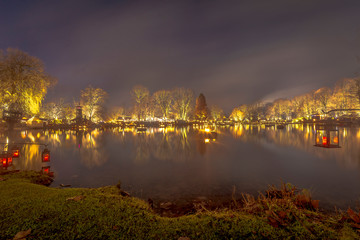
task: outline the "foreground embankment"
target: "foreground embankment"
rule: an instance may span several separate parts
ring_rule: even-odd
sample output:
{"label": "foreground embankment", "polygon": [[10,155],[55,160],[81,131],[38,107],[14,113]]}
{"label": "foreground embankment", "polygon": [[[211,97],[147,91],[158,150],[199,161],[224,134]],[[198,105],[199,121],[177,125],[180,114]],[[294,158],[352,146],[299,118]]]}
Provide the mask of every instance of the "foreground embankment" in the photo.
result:
{"label": "foreground embankment", "polygon": [[249,195],[244,195],[242,203],[234,203],[235,207],[231,209],[221,209],[214,211],[209,211],[204,207],[194,214],[173,218],[159,216],[147,203],[139,199],[127,196],[118,186],[112,186],[94,189],[76,188],[63,189],[46,187],[50,180],[46,176],[36,172],[14,172],[0,171],[0,239],[20,239],[24,236],[28,239],[232,239],[282,239],[292,237],[298,239],[353,239],[360,238],[360,215],[350,210],[333,214],[323,213],[318,210],[318,201],[313,200],[304,192],[299,191],[293,186],[285,185],[278,189],[272,187],[263,195],[256,199]]}

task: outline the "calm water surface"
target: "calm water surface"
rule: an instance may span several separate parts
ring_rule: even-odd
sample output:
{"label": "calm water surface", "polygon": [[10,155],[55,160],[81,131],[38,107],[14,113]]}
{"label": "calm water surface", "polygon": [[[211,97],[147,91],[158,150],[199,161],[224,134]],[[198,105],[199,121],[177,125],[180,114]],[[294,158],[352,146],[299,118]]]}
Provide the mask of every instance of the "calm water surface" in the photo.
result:
{"label": "calm water surface", "polygon": [[[311,125],[289,125],[284,129],[244,126],[216,128],[217,136],[208,136],[201,130],[194,128],[154,128],[138,134],[134,129],[114,129],[102,131],[95,130],[91,132],[55,131],[31,130],[13,133],[9,141],[28,143],[46,143],[51,152],[51,162],[47,164],[41,162],[41,154],[43,146],[27,144],[21,147],[22,156],[18,159],[14,159],[12,169],[40,170],[48,164],[55,175],[54,187],[64,184],[69,184],[73,187],[96,187],[116,184],[120,179],[123,189],[138,197],[170,200],[180,198],[231,196],[234,185],[237,193],[246,192],[254,194],[267,188],[269,184],[279,185],[282,181],[291,183],[301,188],[309,188],[315,199],[320,199],[323,207],[336,206],[343,208],[358,205],[360,198],[360,128],[339,128],[339,140],[341,148],[329,149],[314,147],[315,139],[315,127]],[[1,135],[1,142],[5,142],[8,136]]]}

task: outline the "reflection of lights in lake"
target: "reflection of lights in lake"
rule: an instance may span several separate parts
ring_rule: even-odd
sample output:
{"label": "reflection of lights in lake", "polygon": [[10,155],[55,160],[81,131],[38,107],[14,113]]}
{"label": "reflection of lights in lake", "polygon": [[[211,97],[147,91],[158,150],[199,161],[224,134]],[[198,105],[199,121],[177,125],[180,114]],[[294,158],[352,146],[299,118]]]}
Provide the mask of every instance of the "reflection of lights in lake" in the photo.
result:
{"label": "reflection of lights in lake", "polygon": [[25,139],[27,137],[26,132],[27,131],[21,131],[21,138]]}
{"label": "reflection of lights in lake", "polygon": [[35,142],[35,138],[31,132],[29,133],[28,133],[27,137],[32,141],[30,142]]}
{"label": "reflection of lights in lake", "polygon": [[38,137],[36,138],[39,138],[41,137],[41,134],[39,133],[38,132],[36,136]]}
{"label": "reflection of lights in lake", "polygon": [[358,137],[356,138],[360,138],[360,129],[359,129],[356,136]]}
{"label": "reflection of lights in lake", "polygon": [[232,131],[235,137],[239,137],[243,135],[244,128],[243,125],[238,124],[240,125],[236,125],[233,127],[233,131]]}

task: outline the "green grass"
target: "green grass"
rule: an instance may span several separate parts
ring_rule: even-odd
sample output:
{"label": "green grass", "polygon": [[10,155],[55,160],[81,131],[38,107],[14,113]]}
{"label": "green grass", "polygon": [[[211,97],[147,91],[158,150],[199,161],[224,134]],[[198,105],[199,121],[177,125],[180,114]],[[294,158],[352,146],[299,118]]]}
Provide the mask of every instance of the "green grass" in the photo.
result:
{"label": "green grass", "polygon": [[[192,215],[175,218],[167,218],[159,216],[150,209],[147,203],[137,198],[120,196],[118,187],[114,186],[92,189],[74,188],[60,189],[34,184],[40,175],[34,172],[21,172],[12,174],[0,175],[6,181],[0,181],[0,239],[11,239],[20,231],[32,229],[29,239],[177,239],[181,237],[187,237],[191,239],[317,239],[350,239],[359,238],[357,231],[346,221],[340,222],[340,216],[327,216],[316,211],[298,209],[289,203],[264,202],[258,206],[252,206],[260,203],[261,201],[248,202],[247,207],[235,210],[224,210],[215,212],[207,211]],[[269,210],[276,212],[287,211],[287,215],[281,226],[275,227],[269,224]],[[79,201],[65,200],[80,195],[86,197]]]}

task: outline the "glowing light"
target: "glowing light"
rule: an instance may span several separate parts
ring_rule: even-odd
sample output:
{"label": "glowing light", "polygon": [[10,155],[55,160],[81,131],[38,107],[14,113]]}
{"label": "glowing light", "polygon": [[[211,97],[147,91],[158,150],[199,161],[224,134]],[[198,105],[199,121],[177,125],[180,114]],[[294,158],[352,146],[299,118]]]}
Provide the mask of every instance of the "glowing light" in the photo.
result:
{"label": "glowing light", "polygon": [[327,144],[327,137],[323,136],[322,140],[322,144],[325,145]]}
{"label": "glowing light", "polygon": [[49,174],[50,172],[50,168],[51,167],[47,166],[42,168],[42,172],[45,174]]}
{"label": "glowing light", "polygon": [[333,140],[336,145],[339,141],[338,137],[336,135]]}
{"label": "glowing light", "polygon": [[35,142],[35,138],[32,134],[31,131],[28,135],[28,138],[33,142]]}
{"label": "glowing light", "polygon": [[26,131],[22,131],[21,134],[21,138],[25,139],[27,136],[26,135]]}
{"label": "glowing light", "polygon": [[209,128],[205,128],[204,132],[205,131],[206,132],[210,132],[210,129]]}
{"label": "glowing light", "polygon": [[20,151],[16,149],[17,150],[13,150],[13,158],[18,158],[20,154]]}
{"label": "glowing light", "polygon": [[42,161],[45,162],[49,162],[50,160],[50,151],[46,148],[45,148],[42,154]]}
{"label": "glowing light", "polygon": [[205,143],[209,143],[210,141],[210,139],[206,138],[205,141]]}

